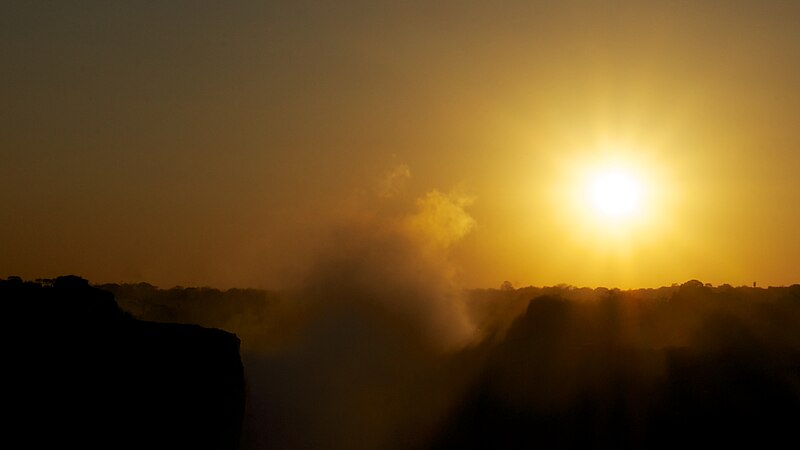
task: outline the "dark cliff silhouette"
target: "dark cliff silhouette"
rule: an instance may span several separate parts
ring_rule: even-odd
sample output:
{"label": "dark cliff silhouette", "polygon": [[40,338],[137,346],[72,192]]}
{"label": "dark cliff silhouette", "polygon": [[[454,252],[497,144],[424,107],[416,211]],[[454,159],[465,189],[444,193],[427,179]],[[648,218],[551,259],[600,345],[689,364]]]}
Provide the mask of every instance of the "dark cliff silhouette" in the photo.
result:
{"label": "dark cliff silhouette", "polygon": [[15,277],[0,281],[0,297],[3,310],[3,355],[5,428],[9,430],[2,438],[5,444],[28,448],[92,448],[235,449],[239,447],[244,406],[244,378],[237,337],[224,331],[197,326],[147,322],[133,318],[118,307],[111,293],[90,286],[87,281],[74,275],[36,282],[25,282]]}

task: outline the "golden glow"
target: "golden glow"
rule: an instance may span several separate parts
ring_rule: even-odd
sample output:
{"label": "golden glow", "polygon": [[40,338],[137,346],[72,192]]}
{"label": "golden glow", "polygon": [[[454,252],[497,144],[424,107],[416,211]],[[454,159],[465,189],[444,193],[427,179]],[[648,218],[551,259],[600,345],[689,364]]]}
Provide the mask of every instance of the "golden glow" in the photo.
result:
{"label": "golden glow", "polygon": [[618,143],[607,143],[585,151],[563,154],[555,169],[550,197],[551,211],[556,228],[554,232],[562,246],[569,243],[575,246],[572,251],[587,255],[631,255],[661,242],[674,214],[675,187],[666,171],[667,163],[658,158],[656,153],[637,146]]}
{"label": "golden glow", "polygon": [[[335,229],[350,215],[405,217],[416,211],[470,233],[451,247],[450,232],[416,219],[425,236],[447,248],[457,268],[453,276],[471,287],[491,287],[509,279],[515,286],[559,284],[618,287],[658,286],[695,278],[716,284],[798,284],[797,257],[800,252],[800,137],[796,124],[800,101],[799,2],[733,2],[713,14],[692,2],[626,2],[615,2],[613,13],[598,14],[601,2],[549,2],[547,7],[510,5],[466,8],[395,6],[353,15],[351,8],[331,8],[311,14],[297,8],[238,7],[223,15],[215,8],[191,8],[192,19],[175,32],[168,19],[145,2],[126,2],[128,14],[101,8],[62,8],[56,21],[24,1],[10,12],[14,62],[4,66],[0,91],[13,120],[1,133],[0,195],[5,211],[0,218],[0,276],[17,275],[30,279],[76,273],[95,282],[147,281],[161,286],[282,287],[295,267],[302,267],[327,240],[324,230]],[[476,198],[470,206],[448,197],[454,188]],[[224,30],[226,45],[209,45],[209,30]],[[475,222],[461,222],[444,200],[463,208]],[[73,29],[75,24],[97,24],[90,39]],[[80,68],[108,65],[108,69],[80,78]],[[41,26],[64,40],[42,39]],[[426,198],[434,190],[447,199]],[[102,226],[86,225],[94,217]]]}
{"label": "golden glow", "polygon": [[675,237],[678,225],[685,217],[682,206],[687,184],[682,181],[684,162],[676,158],[669,143],[646,135],[636,139],[601,136],[569,142],[552,142],[554,150],[547,164],[539,164],[541,177],[531,177],[526,190],[542,194],[531,201],[530,217],[520,234],[526,232],[533,235],[530,246],[549,256],[546,276],[556,278],[561,273],[574,273],[583,285],[636,287],[639,283],[646,285],[659,282],[643,280],[655,279],[674,264],[673,255],[685,248]]}

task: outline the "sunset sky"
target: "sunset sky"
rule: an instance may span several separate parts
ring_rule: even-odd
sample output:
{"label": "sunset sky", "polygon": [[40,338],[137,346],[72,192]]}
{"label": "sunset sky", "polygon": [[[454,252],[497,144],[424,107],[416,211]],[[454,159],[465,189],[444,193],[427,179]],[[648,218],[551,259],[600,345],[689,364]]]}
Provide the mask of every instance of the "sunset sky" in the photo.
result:
{"label": "sunset sky", "polygon": [[[557,1],[327,2],[295,0],[276,2],[4,1],[0,7],[0,202],[0,276],[45,277],[76,273],[94,282],[148,282],[161,286],[280,287],[335,239],[339,230],[403,229],[444,253],[457,281],[465,287],[497,287],[506,279],[516,286],[569,284],[578,286],[653,287],[694,279],[717,284],[790,285],[800,279],[800,1]],[[631,204],[606,204],[600,195],[621,186]]]}

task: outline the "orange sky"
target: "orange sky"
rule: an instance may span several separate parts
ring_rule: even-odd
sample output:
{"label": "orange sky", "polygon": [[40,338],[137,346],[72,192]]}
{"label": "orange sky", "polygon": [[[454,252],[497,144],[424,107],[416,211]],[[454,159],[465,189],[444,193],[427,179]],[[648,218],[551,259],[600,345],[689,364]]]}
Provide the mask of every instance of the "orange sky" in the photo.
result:
{"label": "orange sky", "polygon": [[[46,277],[75,272],[95,282],[147,281],[161,286],[188,285],[279,287],[331,240],[331,230],[351,221],[428,224],[426,233],[443,242],[455,277],[467,287],[494,287],[508,279],[516,285],[657,286],[694,278],[713,283],[777,285],[797,283],[800,248],[800,133],[797,128],[800,96],[800,2],[405,2],[401,4],[320,2],[171,2],[167,5],[106,1],[33,5],[29,2],[5,2],[0,8],[1,92],[4,106],[0,111],[0,237],[0,276]],[[594,211],[582,209],[573,197],[592,168],[611,160],[628,166],[652,188],[637,223],[612,231]]]}

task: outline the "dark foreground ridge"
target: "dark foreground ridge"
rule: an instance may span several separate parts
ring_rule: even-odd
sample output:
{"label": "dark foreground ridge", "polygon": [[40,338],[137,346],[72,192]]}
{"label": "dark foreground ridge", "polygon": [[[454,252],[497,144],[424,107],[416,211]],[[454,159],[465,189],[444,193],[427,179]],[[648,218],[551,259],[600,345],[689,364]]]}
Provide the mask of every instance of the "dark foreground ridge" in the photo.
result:
{"label": "dark foreground ridge", "polygon": [[676,448],[789,448],[796,441],[800,416],[800,285],[769,288],[713,286],[694,280],[668,287],[625,291],[564,286],[490,289],[467,292],[461,303],[475,328],[475,341],[443,352],[423,331],[427,315],[404,315],[401,307],[420,291],[399,295],[384,283],[347,285],[345,277],[302,299],[266,292],[188,288],[159,289],[148,285],[108,285],[126,309],[147,320],[192,323],[229,329],[241,336],[248,383],[248,404],[243,445],[247,450],[304,449],[350,450],[592,448],[627,449]]}
{"label": "dark foreground ridge", "polygon": [[[1,442],[10,448],[140,448],[203,449],[240,447],[244,450],[377,450],[583,448],[636,449],[667,448],[792,448],[800,421],[800,285],[770,288],[713,286],[694,280],[668,287],[625,291],[564,286],[473,290],[457,300],[474,328],[469,342],[445,348],[430,330],[430,314],[446,314],[433,330],[448,324],[455,309],[403,309],[416,296],[431,300],[424,290],[401,292],[384,281],[359,284],[339,275],[321,289],[294,293],[178,287],[164,290],[146,284],[91,287],[77,276],[31,284],[15,279],[0,281],[4,342],[6,428],[16,432]],[[247,407],[243,419],[244,396],[238,338],[224,332],[191,324],[228,330],[240,336],[247,383]]]}
{"label": "dark foreground ridge", "polygon": [[92,448],[235,449],[239,447],[244,406],[244,380],[238,337],[227,332],[194,325],[155,323],[135,319],[120,309],[111,293],[91,286],[82,277],[67,276],[41,282],[26,282],[14,277],[0,281],[0,297],[2,301],[4,389],[5,429],[1,444],[7,448]]}

